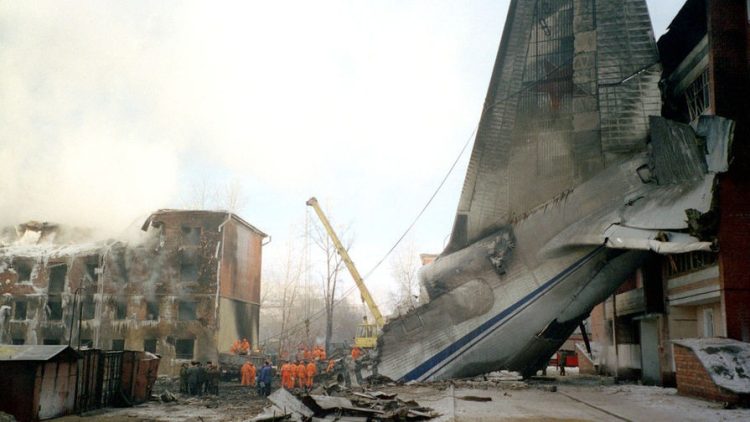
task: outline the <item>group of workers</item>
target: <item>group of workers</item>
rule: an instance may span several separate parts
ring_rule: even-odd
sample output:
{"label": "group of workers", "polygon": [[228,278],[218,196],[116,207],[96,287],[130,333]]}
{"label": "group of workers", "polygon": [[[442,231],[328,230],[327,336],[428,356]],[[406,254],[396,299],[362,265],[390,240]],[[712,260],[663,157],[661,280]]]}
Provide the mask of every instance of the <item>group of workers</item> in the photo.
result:
{"label": "group of workers", "polygon": [[270,361],[266,360],[258,373],[255,366],[252,362],[248,360],[242,366],[240,370],[241,380],[241,386],[257,387],[259,396],[266,396],[270,395],[273,375],[273,370]]}
{"label": "group of workers", "polygon": [[312,389],[314,382],[314,378],[318,371],[317,366],[314,361],[310,360],[306,361],[298,361],[292,362],[284,362],[280,368],[281,382],[283,387],[288,390],[292,390],[296,387],[303,390],[308,390]]}
{"label": "group of workers", "polygon": [[209,360],[205,366],[197,361],[192,361],[189,366],[186,362],[181,366],[180,373],[180,392],[186,394],[195,395],[214,394],[218,394],[220,376],[220,372],[218,366]]}
{"label": "group of workers", "polygon": [[245,337],[241,341],[238,339],[234,342],[229,351],[233,354],[245,355],[249,354],[251,349],[251,345]]}

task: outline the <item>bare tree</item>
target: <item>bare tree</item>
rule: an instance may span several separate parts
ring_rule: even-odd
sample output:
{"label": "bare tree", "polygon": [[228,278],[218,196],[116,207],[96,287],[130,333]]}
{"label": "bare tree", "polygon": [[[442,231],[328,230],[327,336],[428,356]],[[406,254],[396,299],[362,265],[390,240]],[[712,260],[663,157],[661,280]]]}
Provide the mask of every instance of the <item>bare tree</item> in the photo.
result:
{"label": "bare tree", "polygon": [[190,184],[188,190],[185,194],[180,202],[182,207],[193,209],[216,209],[225,210],[231,212],[237,212],[246,204],[247,200],[242,183],[237,179],[233,179],[223,184],[210,182],[205,179],[200,179]]}
{"label": "bare tree", "polygon": [[413,242],[408,242],[399,248],[392,256],[390,260],[390,264],[391,274],[395,282],[395,287],[391,293],[391,301],[394,310],[399,313],[405,313],[412,309],[418,305],[419,283],[417,274],[420,264],[420,260],[414,246]]}
{"label": "bare tree", "polygon": [[[330,237],[325,230],[320,224],[315,224],[312,239],[315,244],[322,252],[324,265],[321,271],[324,303],[326,316],[325,333],[325,350],[330,353],[330,346],[333,333],[334,310],[336,298],[336,290],[340,273],[344,265],[343,261]],[[351,236],[347,237],[347,229],[345,228],[337,233],[342,243],[347,250],[351,247],[352,241]]]}

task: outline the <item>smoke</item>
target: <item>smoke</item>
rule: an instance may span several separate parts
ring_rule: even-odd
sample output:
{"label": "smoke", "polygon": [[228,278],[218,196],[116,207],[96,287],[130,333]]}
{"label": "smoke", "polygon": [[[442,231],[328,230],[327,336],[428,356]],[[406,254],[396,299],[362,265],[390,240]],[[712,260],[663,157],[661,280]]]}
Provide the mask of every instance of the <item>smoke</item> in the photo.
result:
{"label": "smoke", "polygon": [[156,36],[148,30],[160,27],[145,16],[143,22],[135,26],[129,19],[112,19],[120,10],[95,3],[72,5],[61,2],[34,4],[23,2],[2,2],[0,6],[0,188],[4,199],[0,203],[0,224],[9,225],[34,220],[57,222],[78,226],[104,229],[110,234],[116,234],[144,214],[169,204],[178,189],[178,156],[184,146],[179,119],[186,118],[170,103],[179,99],[162,93],[171,84],[155,75],[173,58],[163,56],[171,40]]}

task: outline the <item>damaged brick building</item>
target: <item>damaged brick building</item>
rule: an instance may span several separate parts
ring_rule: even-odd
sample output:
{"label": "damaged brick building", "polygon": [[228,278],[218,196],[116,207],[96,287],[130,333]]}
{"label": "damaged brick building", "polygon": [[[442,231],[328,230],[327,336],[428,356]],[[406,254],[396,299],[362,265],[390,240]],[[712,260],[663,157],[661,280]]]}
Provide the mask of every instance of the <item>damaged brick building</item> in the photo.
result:
{"label": "damaged brick building", "polygon": [[0,248],[0,344],[59,344],[117,350],[143,350],[162,355],[161,373],[174,373],[185,360],[217,361],[219,352],[228,352],[235,339],[246,338],[255,346],[258,340],[262,240],[268,236],[233,213],[212,211],[161,210],[152,214],[145,222],[138,240],[87,241],[85,232],[51,224],[32,222],[3,230]]}

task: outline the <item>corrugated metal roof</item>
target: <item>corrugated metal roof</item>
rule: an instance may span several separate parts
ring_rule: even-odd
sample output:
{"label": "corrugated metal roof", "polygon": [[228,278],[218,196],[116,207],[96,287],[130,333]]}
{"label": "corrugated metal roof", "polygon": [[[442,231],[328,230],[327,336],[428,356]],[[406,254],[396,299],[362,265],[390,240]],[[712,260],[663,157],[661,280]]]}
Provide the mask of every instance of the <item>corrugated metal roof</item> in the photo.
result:
{"label": "corrugated metal roof", "polygon": [[48,361],[57,358],[77,359],[79,357],[77,352],[72,348],[66,345],[0,345],[0,361]]}

